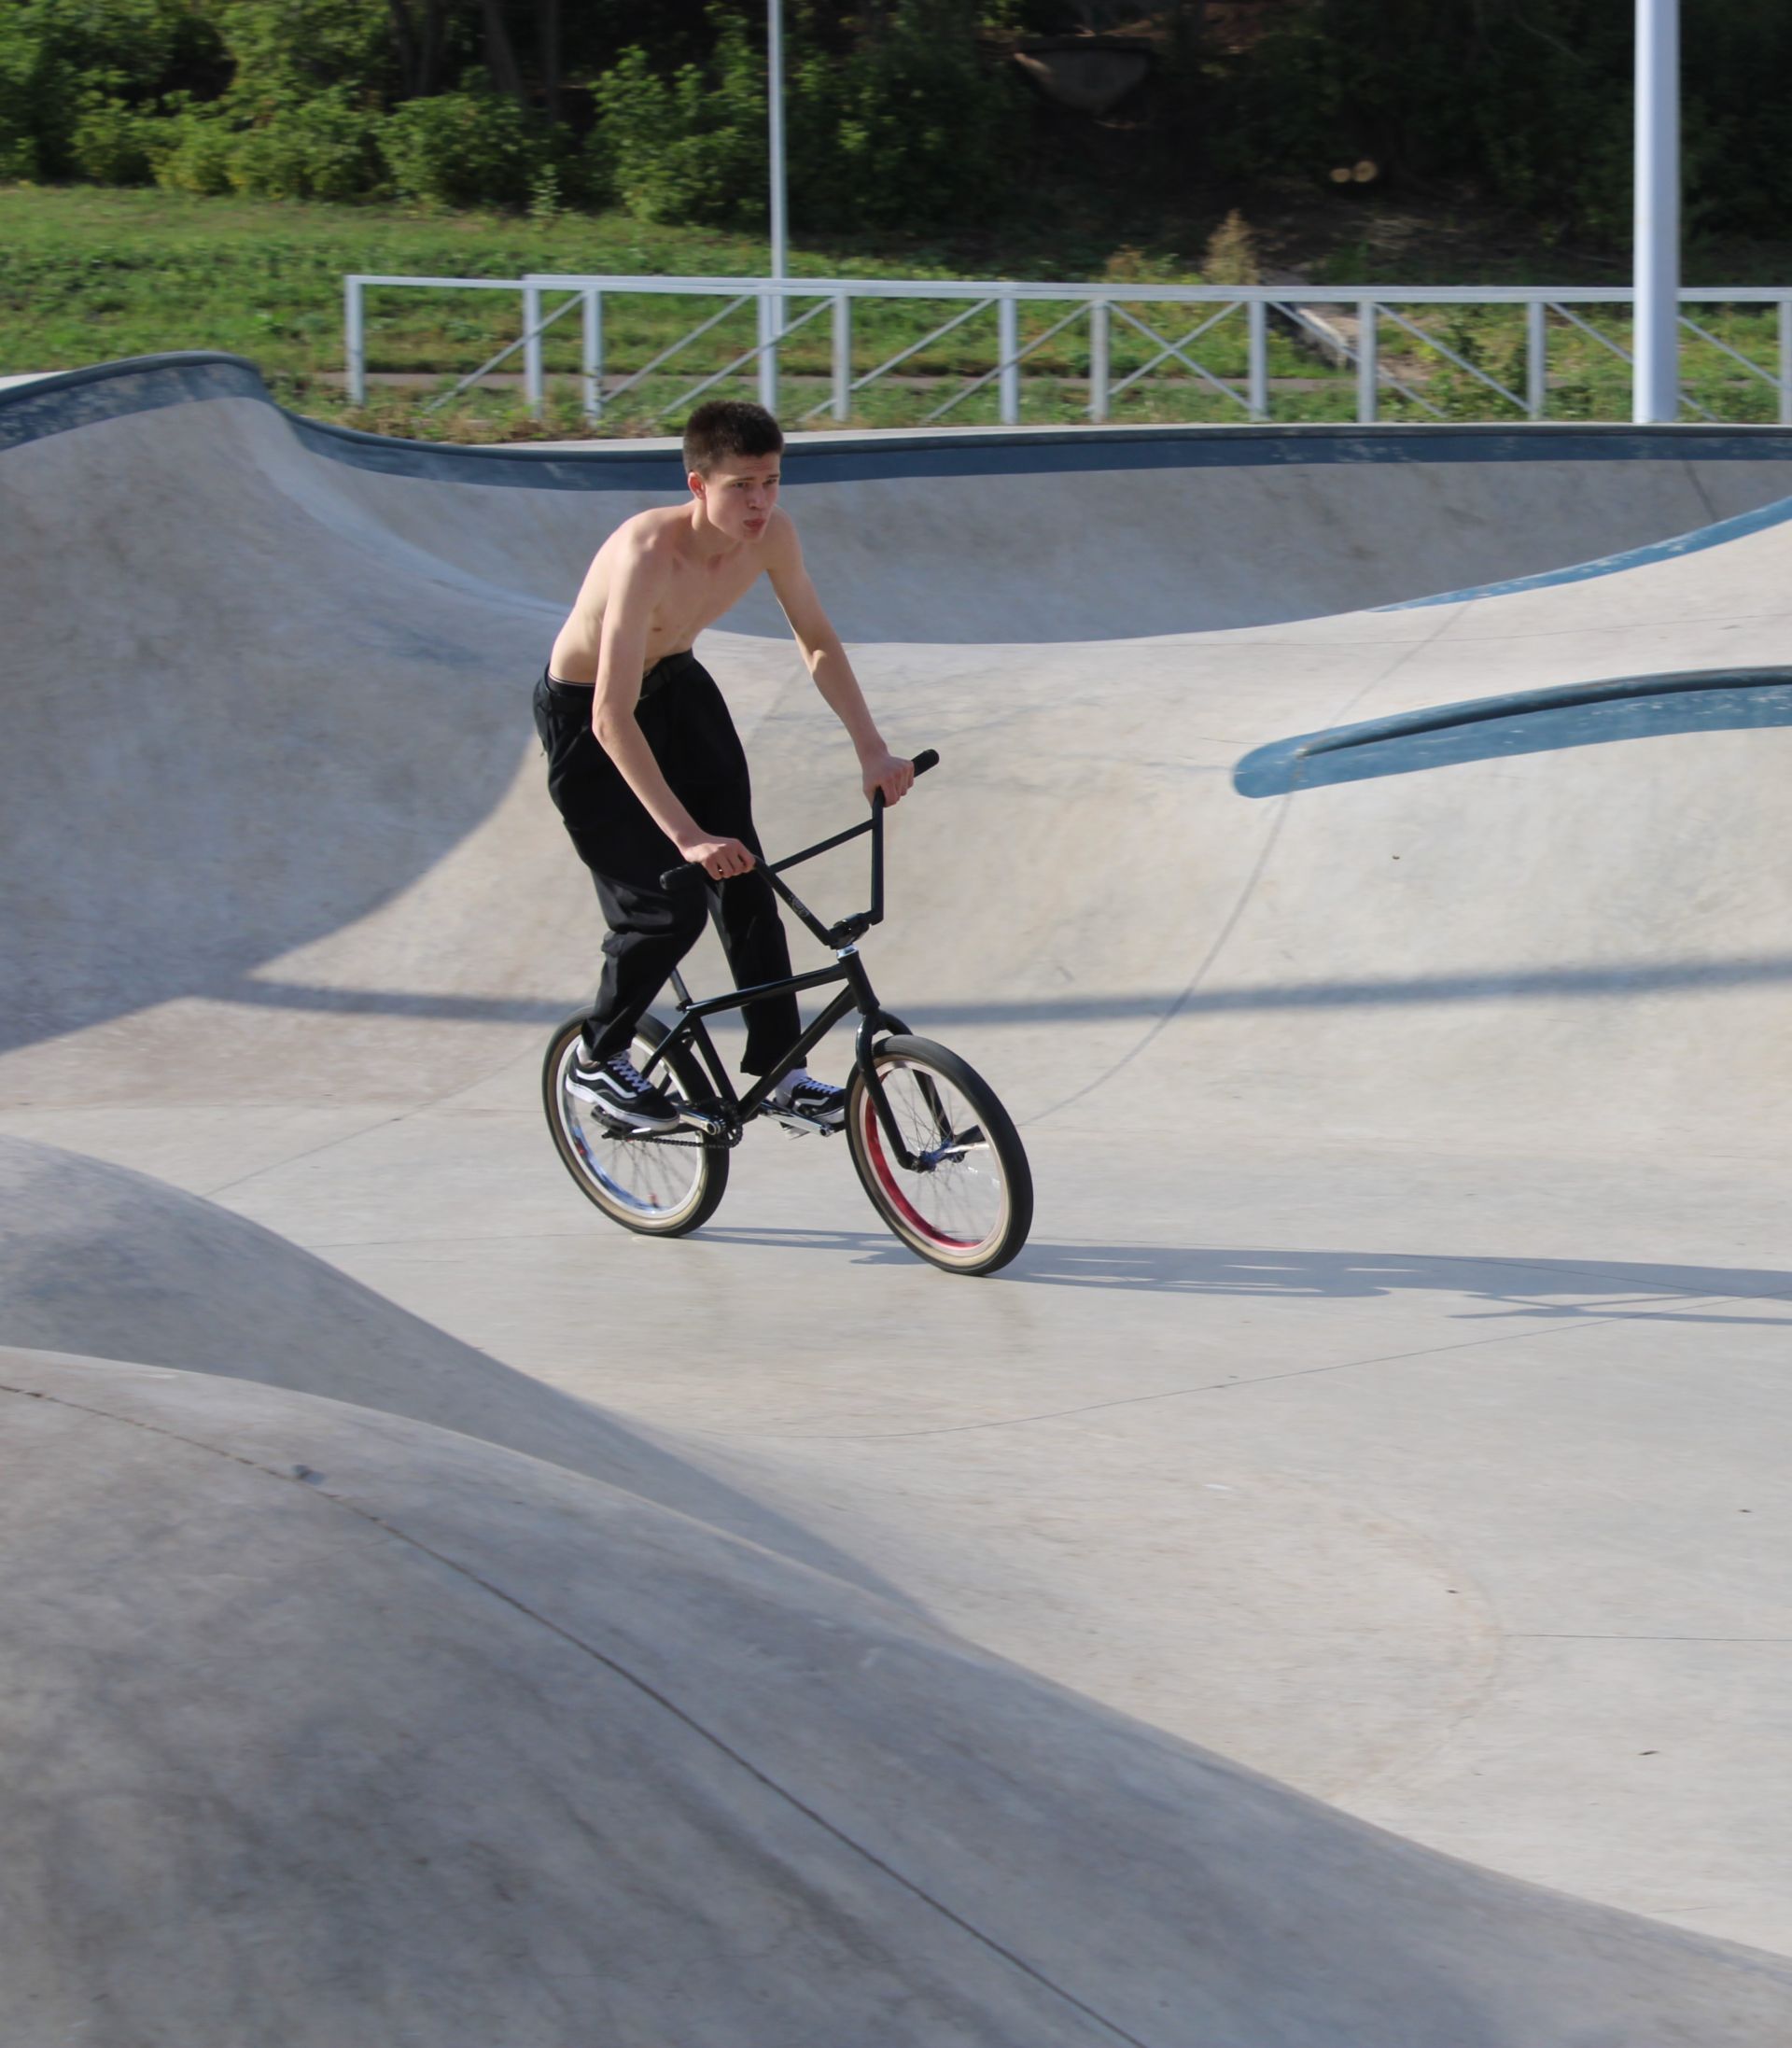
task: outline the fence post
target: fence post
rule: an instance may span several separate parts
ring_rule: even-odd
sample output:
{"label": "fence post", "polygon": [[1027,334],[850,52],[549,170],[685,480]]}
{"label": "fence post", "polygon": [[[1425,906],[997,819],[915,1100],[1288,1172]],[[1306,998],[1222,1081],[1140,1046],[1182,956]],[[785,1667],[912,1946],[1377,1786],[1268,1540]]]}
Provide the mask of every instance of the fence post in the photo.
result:
{"label": "fence post", "polygon": [[1364,298],[1357,302],[1359,322],[1357,412],[1359,424],[1374,424],[1378,416],[1379,351],[1376,302]]}
{"label": "fence post", "polygon": [[1250,417],[1254,421],[1266,420],[1268,416],[1267,303],[1254,297],[1247,304],[1248,347],[1248,399]]}
{"label": "fence post", "polygon": [[1018,336],[1017,302],[1012,293],[1005,293],[998,300],[998,344],[1000,366],[1000,416],[1003,425],[1018,424],[1020,415],[1020,368],[1018,360]]}
{"label": "fence post", "polygon": [[345,362],[348,400],[353,406],[362,407],[366,401],[365,321],[363,278],[351,274],[345,281]]}
{"label": "fence post", "polygon": [[1109,390],[1111,375],[1111,315],[1108,302],[1098,299],[1090,302],[1089,361],[1089,400],[1087,415],[1093,423],[1104,423],[1109,417]]}
{"label": "fence post", "polygon": [[581,372],[583,381],[583,410],[586,417],[594,420],[601,418],[603,411],[603,314],[601,294],[595,288],[585,288],[582,292],[582,316]]}
{"label": "fence post", "polygon": [[539,331],[541,321],[541,288],[526,284],[523,288],[523,316],[525,338],[524,346],[525,400],[531,415],[538,419],[542,416],[545,403],[545,384],[543,371],[543,355]]}
{"label": "fence post", "polygon": [[1781,299],[1779,302],[1779,416],[1782,424],[1792,425],[1792,295]]}
{"label": "fence post", "polygon": [[852,357],[851,298],[847,291],[836,291],[833,300],[832,416],[836,423],[844,424],[849,419],[851,407]]}
{"label": "fence post", "polygon": [[1527,409],[1529,417],[1534,421],[1544,420],[1547,409],[1547,302],[1541,299],[1531,299],[1526,305],[1527,346]]}
{"label": "fence post", "polygon": [[777,342],[781,329],[782,302],[778,294],[762,289],[757,298],[759,402],[767,411],[776,415],[778,397]]}

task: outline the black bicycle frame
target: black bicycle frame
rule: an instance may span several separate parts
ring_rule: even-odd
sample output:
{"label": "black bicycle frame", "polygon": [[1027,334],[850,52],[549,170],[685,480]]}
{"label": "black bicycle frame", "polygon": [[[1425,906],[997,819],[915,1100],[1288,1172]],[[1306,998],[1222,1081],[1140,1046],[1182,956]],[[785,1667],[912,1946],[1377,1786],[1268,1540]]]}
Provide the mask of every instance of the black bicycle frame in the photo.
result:
{"label": "black bicycle frame", "polygon": [[[899,1131],[873,1057],[875,1034],[880,1030],[905,1033],[907,1025],[879,1005],[855,942],[884,918],[883,797],[874,796],[871,816],[863,822],[765,867],[774,891],[815,937],[835,952],[838,964],[712,998],[693,999],[678,969],[670,976],[680,1017],[649,1062],[649,1073],[675,1047],[686,1043],[694,1048],[716,1091],[718,1134],[733,1144],[786,1073],[805,1062],[809,1052],[847,1016],[857,1009],[861,1019],[855,1040],[855,1065],[864,1082],[889,1145],[905,1171],[925,1171],[930,1164],[910,1152]],[[768,996],[793,993],[836,984],[846,984],[766,1074],[758,1077],[744,1095],[737,1094],[702,1020]],[[785,871],[868,833],[872,835],[872,900],[868,909],[826,927],[779,877]],[[667,874],[668,885],[678,876],[686,887],[703,877],[695,866]],[[930,753],[917,757],[917,775],[938,759]],[[692,1105],[701,1115],[708,1105]]]}

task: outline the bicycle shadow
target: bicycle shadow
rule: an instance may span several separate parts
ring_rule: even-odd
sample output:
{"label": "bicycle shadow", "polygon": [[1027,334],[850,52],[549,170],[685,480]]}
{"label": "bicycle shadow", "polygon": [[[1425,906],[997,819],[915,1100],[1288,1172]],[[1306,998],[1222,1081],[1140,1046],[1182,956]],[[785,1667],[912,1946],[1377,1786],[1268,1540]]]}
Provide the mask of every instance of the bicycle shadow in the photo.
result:
{"label": "bicycle shadow", "polygon": [[[1792,1325],[1792,1271],[1626,1261],[1292,1250],[1285,1248],[1155,1245],[1033,1241],[991,1282],[997,1284],[1293,1301],[1369,1299],[1413,1292],[1433,1292],[1481,1302],[1483,1319],[1645,1316],[1652,1321]],[[703,1235],[711,1241],[789,1250],[845,1253],[857,1264],[914,1266],[914,1255],[877,1230],[784,1228],[711,1225]],[[1747,1316],[1717,1305],[1750,1301],[1779,1305],[1780,1312]]]}

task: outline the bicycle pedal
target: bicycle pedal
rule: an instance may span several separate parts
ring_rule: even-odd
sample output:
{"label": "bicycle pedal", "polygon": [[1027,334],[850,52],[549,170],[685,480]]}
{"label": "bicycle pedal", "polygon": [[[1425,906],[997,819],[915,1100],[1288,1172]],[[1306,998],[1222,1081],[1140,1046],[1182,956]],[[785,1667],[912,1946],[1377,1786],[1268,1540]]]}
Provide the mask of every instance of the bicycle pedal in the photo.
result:
{"label": "bicycle pedal", "polygon": [[792,1110],[786,1110],[771,1107],[764,1113],[772,1117],[787,1136],[795,1138],[809,1134],[830,1134],[840,1127],[809,1117]]}

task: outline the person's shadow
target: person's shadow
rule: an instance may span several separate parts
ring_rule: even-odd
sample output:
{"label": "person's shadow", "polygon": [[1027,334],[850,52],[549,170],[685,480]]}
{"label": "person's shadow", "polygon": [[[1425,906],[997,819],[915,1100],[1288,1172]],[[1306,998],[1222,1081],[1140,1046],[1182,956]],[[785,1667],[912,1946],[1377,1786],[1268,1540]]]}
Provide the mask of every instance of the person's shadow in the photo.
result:
{"label": "person's shadow", "polygon": [[[997,1284],[1295,1300],[1370,1298],[1426,1290],[1486,1303],[1476,1317],[1615,1318],[1634,1315],[1667,1321],[1779,1324],[1792,1319],[1792,1271],[1617,1261],[1295,1250],[1276,1248],[1045,1242],[1035,1240],[992,1281]],[[915,1255],[877,1230],[811,1230],[711,1225],[703,1234],[710,1241],[849,1255],[856,1263],[911,1265]],[[1729,1303],[1786,1303],[1786,1314],[1738,1315]]]}

